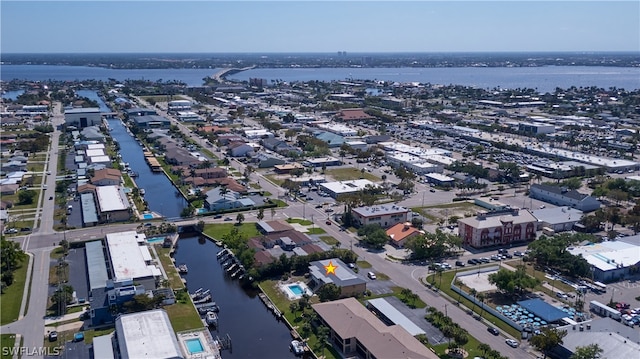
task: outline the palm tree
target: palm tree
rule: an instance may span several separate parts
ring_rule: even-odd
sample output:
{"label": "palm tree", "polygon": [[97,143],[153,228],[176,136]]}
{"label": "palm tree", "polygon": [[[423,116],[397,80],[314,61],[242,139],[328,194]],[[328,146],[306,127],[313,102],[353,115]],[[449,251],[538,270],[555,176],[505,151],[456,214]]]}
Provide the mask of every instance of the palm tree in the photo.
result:
{"label": "palm tree", "polygon": [[[471,288],[469,292],[470,295],[474,298],[475,298],[477,294],[477,290],[475,288]],[[474,311],[475,307],[475,301],[473,301],[473,306],[472,311]]]}
{"label": "palm tree", "polygon": [[488,344],[484,343],[480,343],[477,348],[478,350],[482,351],[483,356],[486,356],[486,353],[490,351],[491,351],[491,347]]}
{"label": "palm tree", "polygon": [[486,298],[486,295],[484,293],[480,293],[477,296],[477,298],[481,303],[482,306],[480,316],[481,318],[483,313],[484,307],[484,302]]}
{"label": "palm tree", "polygon": [[262,208],[260,208],[257,215],[257,219],[261,221],[264,217],[264,209]]}

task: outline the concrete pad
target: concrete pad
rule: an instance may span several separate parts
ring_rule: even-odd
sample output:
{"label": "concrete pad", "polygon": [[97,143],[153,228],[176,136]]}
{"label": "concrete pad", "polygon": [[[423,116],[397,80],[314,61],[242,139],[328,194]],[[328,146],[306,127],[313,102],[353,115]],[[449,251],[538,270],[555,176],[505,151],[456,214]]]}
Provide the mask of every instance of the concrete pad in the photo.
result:
{"label": "concrete pad", "polygon": [[497,271],[490,271],[492,272],[487,272],[473,273],[468,275],[462,276],[458,276],[458,278],[465,285],[470,288],[474,288],[478,293],[487,291],[496,290],[497,288],[496,286],[490,283],[488,278],[490,274],[497,273]]}

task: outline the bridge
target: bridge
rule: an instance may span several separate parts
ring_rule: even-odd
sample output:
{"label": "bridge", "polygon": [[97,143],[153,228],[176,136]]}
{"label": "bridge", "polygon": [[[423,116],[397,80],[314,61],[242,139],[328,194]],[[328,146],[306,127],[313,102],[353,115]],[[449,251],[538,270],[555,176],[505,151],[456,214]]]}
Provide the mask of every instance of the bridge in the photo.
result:
{"label": "bridge", "polygon": [[216,81],[221,82],[224,77],[224,76],[244,71],[252,69],[256,67],[255,65],[243,68],[227,68],[223,69],[211,76],[212,79]]}

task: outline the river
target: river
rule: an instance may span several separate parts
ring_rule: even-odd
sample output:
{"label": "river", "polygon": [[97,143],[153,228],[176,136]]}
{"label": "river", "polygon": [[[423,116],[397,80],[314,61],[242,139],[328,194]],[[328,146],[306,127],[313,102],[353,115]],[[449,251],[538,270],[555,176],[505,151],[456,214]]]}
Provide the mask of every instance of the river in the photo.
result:
{"label": "river", "polygon": [[190,271],[185,275],[190,293],[200,288],[210,289],[214,300],[220,306],[218,330],[212,332],[214,336],[218,335],[222,337],[229,333],[233,346],[232,352],[222,351],[223,359],[246,358],[283,359],[296,357],[289,351],[289,344],[292,339],[288,328],[284,322],[278,322],[257,296],[257,293],[248,293],[235,281],[226,276],[220,264],[216,259],[216,255],[221,248],[211,241],[193,236],[184,236],[178,242],[178,248],[174,256],[177,264],[186,263]]}
{"label": "river", "polygon": [[132,135],[127,132],[126,128],[119,119],[107,119],[111,135],[119,144],[123,162],[129,163],[130,167],[140,175],[135,180],[139,188],[145,189],[145,198],[151,211],[157,212],[168,218],[176,218],[180,217],[181,211],[187,205],[185,199],[177,190],[164,173],[152,172],[144,159],[143,148]]}
{"label": "river", "polygon": [[[327,81],[357,79],[380,80],[402,82],[416,82],[447,85],[451,84],[481,88],[532,88],[541,93],[552,92],[555,88],[588,87],[594,86],[606,89],[613,87],[629,90],[640,89],[640,68],[629,67],[585,66],[544,66],[540,67],[472,67],[450,68],[259,68],[233,74],[228,79],[247,82],[249,78],[263,78],[268,80],[301,81]],[[24,79],[33,81],[60,80],[88,80],[92,79],[106,81],[111,78],[121,81],[126,79],[169,80],[181,81],[190,86],[202,86],[204,77],[213,75],[220,69],[154,69],[118,70],[93,67],[41,65],[2,65],[1,80]]]}

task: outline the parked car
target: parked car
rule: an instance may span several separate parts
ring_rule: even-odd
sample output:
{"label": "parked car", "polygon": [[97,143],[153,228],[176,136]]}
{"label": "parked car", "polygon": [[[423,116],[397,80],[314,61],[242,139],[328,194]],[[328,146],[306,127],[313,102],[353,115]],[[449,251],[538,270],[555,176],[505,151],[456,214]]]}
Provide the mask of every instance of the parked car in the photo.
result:
{"label": "parked car", "polygon": [[58,335],[57,331],[51,331],[48,336],[48,338],[50,342],[53,342],[57,341],[58,337]]}
{"label": "parked car", "polygon": [[493,327],[489,327],[488,326],[487,331],[496,336],[498,336],[500,333],[498,329],[497,331],[497,329]]}
{"label": "parked car", "polygon": [[464,267],[465,265],[465,263],[461,261],[459,261],[459,260],[455,262],[455,265],[460,267]]}
{"label": "parked car", "polygon": [[480,262],[476,259],[469,259],[467,262],[467,264],[474,265],[478,264]]}
{"label": "parked car", "polygon": [[506,338],[505,343],[513,348],[517,348],[519,344],[516,340],[512,339],[507,339]]}
{"label": "parked car", "polygon": [[329,220],[328,219],[325,223],[328,225],[331,225],[333,223]]}
{"label": "parked car", "polygon": [[368,272],[367,275],[369,279],[373,280],[377,279],[377,278],[376,274],[372,272]]}
{"label": "parked car", "polygon": [[226,217],[225,219],[224,217],[224,221],[232,221],[234,220],[230,217]]}

